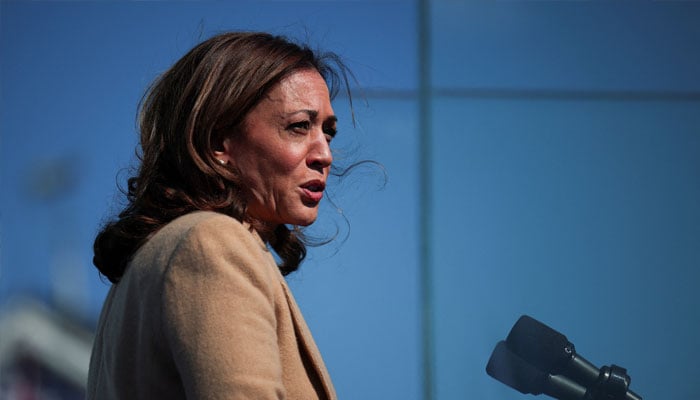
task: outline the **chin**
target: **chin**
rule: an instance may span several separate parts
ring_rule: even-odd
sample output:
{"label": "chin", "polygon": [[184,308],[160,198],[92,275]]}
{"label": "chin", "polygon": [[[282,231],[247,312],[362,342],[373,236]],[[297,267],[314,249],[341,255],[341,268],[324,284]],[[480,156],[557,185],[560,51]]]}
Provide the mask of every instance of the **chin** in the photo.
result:
{"label": "chin", "polygon": [[316,221],[317,217],[317,212],[312,212],[314,213],[309,213],[302,215],[297,215],[296,218],[291,218],[295,221],[290,223],[291,225],[304,226],[308,226],[312,224]]}
{"label": "chin", "polygon": [[293,225],[302,226],[308,226],[312,224],[316,221],[316,217],[315,217],[311,219],[305,219],[301,220],[298,222],[293,224]]}

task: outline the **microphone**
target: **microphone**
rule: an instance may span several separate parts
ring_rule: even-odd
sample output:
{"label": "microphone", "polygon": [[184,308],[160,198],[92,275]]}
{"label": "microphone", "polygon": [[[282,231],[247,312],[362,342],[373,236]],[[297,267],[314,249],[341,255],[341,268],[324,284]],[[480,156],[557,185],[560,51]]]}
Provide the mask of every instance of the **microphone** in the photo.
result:
{"label": "microphone", "polygon": [[486,368],[487,373],[494,378],[524,394],[531,394],[535,395],[544,394],[562,400],[583,400],[586,394],[586,389],[575,382],[563,376],[545,373],[528,363],[508,348],[505,341],[500,341],[492,353]]}
{"label": "microphone", "polygon": [[535,368],[552,375],[562,375],[571,379],[589,390],[592,396],[602,388],[614,392],[615,399],[634,400],[641,400],[640,396],[627,389],[631,380],[625,369],[614,365],[600,369],[576,353],[575,346],[562,334],[542,323],[524,314],[512,328],[505,341],[508,348],[515,354],[529,363]]}
{"label": "microphone", "polygon": [[554,374],[563,374],[587,387],[596,382],[599,376],[599,369],[576,353],[574,345],[562,334],[542,323],[526,315],[522,315],[512,328],[506,339],[507,345],[513,352],[529,362],[538,369]]}

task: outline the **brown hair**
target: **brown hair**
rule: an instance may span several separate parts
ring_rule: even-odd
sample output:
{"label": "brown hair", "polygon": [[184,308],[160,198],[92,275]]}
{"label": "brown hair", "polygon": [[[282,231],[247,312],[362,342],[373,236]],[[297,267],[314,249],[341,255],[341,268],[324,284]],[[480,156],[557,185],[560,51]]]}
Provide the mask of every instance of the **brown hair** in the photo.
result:
{"label": "brown hair", "polygon": [[[316,69],[325,79],[334,98],[340,83],[348,89],[346,69],[334,53],[318,54],[307,47],[298,45],[282,37],[261,33],[232,32],[217,35],[197,45],[152,84],[142,100],[139,117],[140,135],[139,170],[129,180],[125,192],[128,203],[115,220],[107,223],[95,239],[93,264],[113,283],[119,282],[132,256],[150,235],[175,218],[196,210],[216,211],[244,221],[246,206],[235,171],[219,164],[214,157],[215,147],[224,137],[241,129],[245,117],[276,83],[293,72],[303,69]],[[306,254],[306,247],[298,229],[289,229],[281,223],[269,243],[281,259],[279,267],[284,275],[296,270]]]}

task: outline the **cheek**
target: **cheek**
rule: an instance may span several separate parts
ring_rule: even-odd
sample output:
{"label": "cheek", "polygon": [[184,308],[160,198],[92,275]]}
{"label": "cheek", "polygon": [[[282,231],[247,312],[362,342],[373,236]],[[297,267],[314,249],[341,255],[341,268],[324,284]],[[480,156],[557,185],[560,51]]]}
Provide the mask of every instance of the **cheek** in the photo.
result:
{"label": "cheek", "polygon": [[267,192],[281,190],[287,190],[289,186],[301,183],[300,181],[305,179],[305,172],[306,166],[305,157],[301,154],[287,151],[285,152],[272,152],[263,157],[259,157],[242,166],[242,174],[248,185],[259,190]]}
{"label": "cheek", "polygon": [[290,145],[288,148],[281,151],[274,152],[269,156],[267,165],[273,174],[280,175],[291,175],[297,172],[302,173],[306,166],[306,153],[301,149],[297,149]]}

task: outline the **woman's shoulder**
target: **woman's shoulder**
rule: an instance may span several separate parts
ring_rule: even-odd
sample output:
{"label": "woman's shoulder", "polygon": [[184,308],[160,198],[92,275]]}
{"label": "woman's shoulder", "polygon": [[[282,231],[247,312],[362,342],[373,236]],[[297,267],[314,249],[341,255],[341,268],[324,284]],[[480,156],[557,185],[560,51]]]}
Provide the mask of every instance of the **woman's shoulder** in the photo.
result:
{"label": "woman's shoulder", "polygon": [[246,231],[252,234],[251,230],[247,229],[247,224],[243,223],[232,217],[221,213],[210,211],[196,211],[181,216],[170,222],[160,229],[156,234],[175,235],[182,235],[194,230],[221,227],[225,227],[233,230],[238,233],[242,233]]}
{"label": "woman's shoulder", "polygon": [[211,292],[215,286],[238,287],[244,283],[249,287],[256,287],[272,299],[282,277],[271,253],[255,231],[247,224],[220,213],[210,212],[196,212],[178,218],[166,226],[159,235],[152,238],[153,254],[157,254],[160,259],[153,264],[159,265],[160,273],[170,293],[195,292],[203,285],[207,287],[207,292]]}
{"label": "woman's shoulder", "polygon": [[224,214],[207,211],[197,211],[179,217],[167,224],[152,236],[135,254],[130,267],[139,269],[145,265],[153,273],[159,273],[153,270],[154,265],[167,269],[175,260],[187,260],[187,264],[196,265],[210,265],[213,260],[232,257],[242,264],[275,262],[265,244],[259,236],[249,225]]}
{"label": "woman's shoulder", "polygon": [[197,211],[179,217],[169,223],[159,230],[148,242],[158,242],[162,245],[164,241],[180,244],[191,241],[213,241],[221,244],[240,245],[267,250],[266,245],[251,226],[225,214],[209,211]]}

